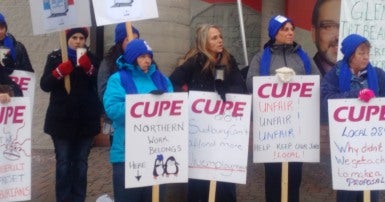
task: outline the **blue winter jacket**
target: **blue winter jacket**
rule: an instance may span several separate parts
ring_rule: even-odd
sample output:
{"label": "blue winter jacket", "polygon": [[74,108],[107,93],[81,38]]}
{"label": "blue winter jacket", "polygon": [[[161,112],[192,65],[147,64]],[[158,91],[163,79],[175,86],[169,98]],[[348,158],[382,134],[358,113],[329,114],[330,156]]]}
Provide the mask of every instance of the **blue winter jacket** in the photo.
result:
{"label": "blue winter jacket", "polygon": [[[103,97],[103,102],[106,114],[112,120],[113,124],[114,132],[114,136],[112,145],[110,149],[110,163],[125,162],[125,100],[126,92],[124,88],[121,83],[120,73],[116,72],[109,78],[104,96]],[[119,69],[127,69],[130,71],[138,92],[138,94],[145,94],[157,89],[151,78],[151,76],[155,71],[159,71],[154,64],[151,65],[147,73],[145,73],[137,66],[125,63],[118,59],[117,65]],[[173,88],[171,83],[169,79],[165,77],[167,81],[167,92],[173,92]]]}
{"label": "blue winter jacket", "polygon": [[[360,71],[364,73],[359,77],[352,75],[350,87],[350,91],[345,92],[341,92],[339,85],[339,74],[342,63],[339,61],[332,70],[326,73],[321,82],[321,123],[328,123],[328,106],[327,99],[357,98],[360,90],[368,87],[367,78],[365,71],[366,70]],[[385,72],[381,69],[377,67],[373,67],[377,74],[379,91],[378,93],[378,97],[385,97]]]}

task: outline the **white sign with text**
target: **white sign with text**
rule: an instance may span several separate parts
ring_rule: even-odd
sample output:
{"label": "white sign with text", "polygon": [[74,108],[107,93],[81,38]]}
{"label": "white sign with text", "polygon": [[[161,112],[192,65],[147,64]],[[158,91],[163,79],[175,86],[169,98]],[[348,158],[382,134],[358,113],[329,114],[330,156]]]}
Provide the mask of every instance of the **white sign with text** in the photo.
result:
{"label": "white sign with text", "polygon": [[294,76],[290,82],[286,83],[282,83],[277,76],[257,76],[253,78],[253,134],[254,139],[253,148],[253,159],[254,163],[280,162],[319,162],[320,148],[320,83],[319,76]]}
{"label": "white sign with text", "polygon": [[251,99],[251,95],[231,94],[226,94],[226,101],[222,101],[220,97],[217,93],[196,91],[189,91],[189,178],[246,184],[247,164],[249,135],[250,129]]}
{"label": "white sign with text", "polygon": [[188,104],[187,93],[165,93],[161,95],[145,94],[127,94],[126,99],[125,142],[125,187],[128,188],[148,186],[170,183],[179,183],[188,181],[188,170],[187,163],[188,149],[187,145],[188,137]]}
{"label": "white sign with text", "polygon": [[6,104],[0,104],[0,177],[1,181],[0,186],[0,201],[21,201],[30,200],[32,191],[31,184],[31,159],[32,155],[31,150],[31,114],[30,99],[25,97],[12,97],[10,102]]}
{"label": "white sign with text", "polygon": [[367,104],[357,99],[328,99],[328,108],[330,139],[331,157],[332,173],[333,189],[338,190],[385,190],[385,151],[384,147],[385,127],[385,98],[373,98]]}

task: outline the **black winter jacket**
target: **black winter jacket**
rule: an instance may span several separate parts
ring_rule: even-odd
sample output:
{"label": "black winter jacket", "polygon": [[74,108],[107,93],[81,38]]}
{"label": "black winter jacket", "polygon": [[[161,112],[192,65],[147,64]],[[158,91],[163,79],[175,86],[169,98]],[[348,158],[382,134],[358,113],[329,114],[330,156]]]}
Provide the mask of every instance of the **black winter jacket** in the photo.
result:
{"label": "black winter jacket", "polygon": [[188,90],[207,91],[212,92],[218,91],[219,94],[224,93],[247,93],[245,82],[237,66],[235,59],[231,55],[230,64],[230,72],[226,73],[224,79],[223,83],[218,86],[218,82],[216,82],[214,76],[212,72],[202,72],[203,66],[207,58],[207,57],[202,54],[198,54],[195,56],[190,58],[186,61],[180,66],[175,69],[173,73],[169,77],[174,86],[174,91],[182,91],[183,86],[187,84]]}
{"label": "black winter jacket", "polygon": [[68,95],[64,87],[64,79],[58,80],[52,75],[52,71],[62,62],[61,50],[56,50],[49,54],[47,60],[43,74],[40,81],[40,86],[43,91],[50,93],[50,100],[46,115],[44,127],[44,132],[52,136],[78,137],[81,136],[96,136],[100,131],[100,119],[102,106],[98,98],[97,89],[97,69],[99,66],[99,61],[92,53],[88,52],[87,53],[92,63],[96,69],[93,75],[90,76],[85,73],[82,68],[78,67],[73,63],[74,69],[70,74],[71,91]]}

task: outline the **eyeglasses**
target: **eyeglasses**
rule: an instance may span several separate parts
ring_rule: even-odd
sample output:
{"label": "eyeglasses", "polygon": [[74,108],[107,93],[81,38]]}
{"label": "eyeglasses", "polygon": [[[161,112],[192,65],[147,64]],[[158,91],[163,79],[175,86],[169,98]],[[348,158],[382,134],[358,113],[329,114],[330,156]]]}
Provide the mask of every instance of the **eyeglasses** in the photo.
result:
{"label": "eyeglasses", "polygon": [[338,29],[339,29],[339,23],[338,23],[334,21],[321,21],[318,26],[320,28],[325,30]]}

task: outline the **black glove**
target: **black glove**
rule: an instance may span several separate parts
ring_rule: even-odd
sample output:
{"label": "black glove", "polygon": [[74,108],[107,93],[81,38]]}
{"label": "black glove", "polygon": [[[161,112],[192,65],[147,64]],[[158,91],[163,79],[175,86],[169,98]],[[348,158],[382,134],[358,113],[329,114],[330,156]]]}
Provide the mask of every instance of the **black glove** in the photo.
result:
{"label": "black glove", "polygon": [[6,68],[9,68],[14,69],[15,67],[15,62],[10,54],[7,54],[2,60],[2,62]]}
{"label": "black glove", "polygon": [[159,90],[152,90],[150,93],[154,95],[162,95],[164,92],[165,91]]}

